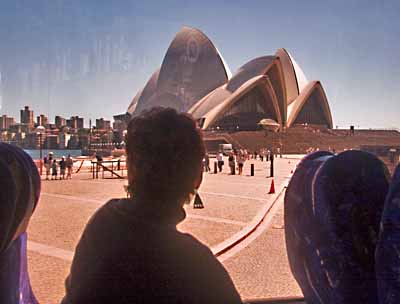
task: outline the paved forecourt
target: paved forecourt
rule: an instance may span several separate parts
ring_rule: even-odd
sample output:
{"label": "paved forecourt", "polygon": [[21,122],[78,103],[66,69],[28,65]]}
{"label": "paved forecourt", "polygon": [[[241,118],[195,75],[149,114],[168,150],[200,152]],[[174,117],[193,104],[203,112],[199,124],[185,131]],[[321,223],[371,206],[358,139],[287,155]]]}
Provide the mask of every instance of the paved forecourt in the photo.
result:
{"label": "paved forecourt", "polygon": [[[73,180],[55,181],[43,181],[41,198],[38,206],[32,218],[28,231],[29,240],[28,247],[28,258],[31,280],[34,291],[41,303],[58,303],[64,294],[64,281],[68,273],[75,247],[87,222],[94,212],[108,200],[117,197],[125,197],[124,186],[127,180],[107,179],[92,180],[90,174],[82,173],[73,176]],[[233,176],[228,174],[229,169],[226,164],[222,173],[204,173],[203,183],[199,191],[205,205],[205,209],[193,209],[192,205],[186,206],[187,217],[185,221],[178,225],[178,229],[192,234],[205,244],[215,249],[223,242],[227,240],[235,240],[243,229],[247,227],[262,209],[272,204],[276,198],[278,194],[267,194],[272,180],[269,176],[269,163],[258,160],[248,160],[245,165],[242,176],[237,175]],[[279,192],[287,182],[288,177],[298,160],[297,158],[275,158],[275,189]],[[250,176],[250,163],[255,164],[255,176]],[[242,277],[235,280],[235,284],[246,279]],[[212,172],[214,159],[210,159]],[[233,257],[223,261],[224,264],[229,262]],[[252,276],[249,272],[242,276]],[[280,249],[282,244],[276,244]]]}

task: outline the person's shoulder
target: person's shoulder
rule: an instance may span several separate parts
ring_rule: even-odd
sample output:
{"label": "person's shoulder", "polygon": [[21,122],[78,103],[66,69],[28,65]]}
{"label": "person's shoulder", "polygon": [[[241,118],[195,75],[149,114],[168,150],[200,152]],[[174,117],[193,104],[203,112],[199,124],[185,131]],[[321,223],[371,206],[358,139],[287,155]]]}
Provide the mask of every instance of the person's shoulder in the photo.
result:
{"label": "person's shoulder", "polygon": [[180,232],[179,231],[182,242],[190,243],[193,247],[199,248],[199,249],[211,252],[207,246],[200,242],[200,241],[190,234],[188,233]]}
{"label": "person's shoulder", "polygon": [[121,202],[122,199],[112,199],[108,201],[97,210],[91,217],[88,222],[85,229],[90,230],[97,229],[97,227],[103,227],[108,226],[107,223],[113,222],[117,216],[117,214],[115,211],[118,207],[118,206]]}
{"label": "person's shoulder", "polygon": [[126,223],[120,215],[118,211],[118,206],[120,203],[121,199],[111,199],[102,206],[91,216],[86,225],[82,233],[80,242],[83,247],[87,248],[83,245],[90,243],[91,251],[94,248],[102,247],[101,243],[102,244],[112,242],[115,238],[116,235],[125,235],[126,229]]}
{"label": "person's shoulder", "polygon": [[240,295],[238,293],[227,271],[209,248],[198,240],[189,234],[181,233],[182,237],[185,241],[185,250],[180,257],[182,266],[186,263],[190,265],[190,274],[197,283],[198,284],[209,292],[207,300],[208,303],[241,303]]}
{"label": "person's shoulder", "polygon": [[187,233],[177,232],[180,236],[180,245],[182,248],[186,248],[185,253],[189,259],[195,259],[198,264],[214,264],[215,266],[219,263],[210,249],[210,248],[201,242],[193,236]]}
{"label": "person's shoulder", "polygon": [[94,213],[95,216],[100,217],[104,216],[110,213],[111,211],[111,213],[121,205],[126,199],[120,198],[114,198],[107,201]]}

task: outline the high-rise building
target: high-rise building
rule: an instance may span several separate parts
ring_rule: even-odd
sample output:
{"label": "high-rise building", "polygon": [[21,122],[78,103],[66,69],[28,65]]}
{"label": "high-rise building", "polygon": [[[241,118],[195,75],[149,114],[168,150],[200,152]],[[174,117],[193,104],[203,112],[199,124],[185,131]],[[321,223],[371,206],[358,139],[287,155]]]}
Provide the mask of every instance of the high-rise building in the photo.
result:
{"label": "high-rise building", "polygon": [[48,117],[43,114],[39,114],[41,115],[37,116],[37,126],[46,126],[48,123]]}
{"label": "high-rise building", "polygon": [[24,109],[20,110],[20,115],[21,123],[24,124],[28,125],[29,128],[33,128],[34,126],[34,114],[33,110],[31,110],[30,111],[29,106],[25,106]]}
{"label": "high-rise building", "polygon": [[83,129],[84,127],[84,119],[77,116],[76,115],[77,125],[77,129]]}
{"label": "high-rise building", "polygon": [[103,130],[107,130],[111,129],[111,122],[108,120],[104,120],[104,118],[99,118],[101,119],[96,119],[96,129]]}
{"label": "high-rise building", "polygon": [[0,116],[0,130],[8,130],[11,126],[15,124],[15,119],[12,117],[8,117],[7,115],[4,115]]}
{"label": "high-rise building", "polygon": [[119,115],[114,115],[113,118],[114,118],[113,129],[122,132],[122,131],[127,129],[127,121],[129,121],[130,117],[130,115],[125,114],[121,114]]}
{"label": "high-rise building", "polygon": [[55,123],[56,127],[60,129],[61,128],[67,125],[66,123],[66,119],[60,116],[55,116]]}
{"label": "high-rise building", "polygon": [[66,121],[67,126],[74,129],[80,129],[84,128],[84,119],[79,117],[80,116],[72,116],[71,118]]}

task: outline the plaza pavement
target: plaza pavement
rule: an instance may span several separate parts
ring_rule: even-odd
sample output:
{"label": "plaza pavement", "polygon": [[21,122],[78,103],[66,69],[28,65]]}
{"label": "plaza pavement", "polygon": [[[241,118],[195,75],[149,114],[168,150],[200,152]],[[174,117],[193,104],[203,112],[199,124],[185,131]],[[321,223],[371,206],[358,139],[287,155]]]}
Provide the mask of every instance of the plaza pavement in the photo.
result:
{"label": "plaza pavement", "polygon": [[[276,201],[266,220],[255,232],[252,236],[227,253],[219,257],[232,277],[243,298],[302,295],[289,270],[285,248],[282,211],[283,194],[277,200],[278,194],[267,194],[271,181],[269,174],[269,163],[258,160],[248,160],[245,165],[242,176],[228,174],[229,169],[226,164],[222,173],[215,174],[205,173],[202,185],[199,191],[205,205],[205,209],[193,209],[192,205],[186,205],[187,219],[177,226],[179,230],[190,233],[213,249],[226,240],[235,240],[261,211]],[[28,261],[32,285],[35,293],[41,303],[58,303],[64,294],[64,281],[69,272],[74,249],[85,226],[92,214],[110,198],[125,197],[123,186],[127,180],[103,179],[92,180],[89,173],[81,173],[73,176],[73,180],[55,181],[43,181],[41,199],[28,227]],[[296,156],[291,158],[275,158],[275,187],[278,192],[282,189],[300,157]],[[250,163],[255,163],[255,177],[250,176]],[[213,169],[213,159],[211,159],[211,169]]]}

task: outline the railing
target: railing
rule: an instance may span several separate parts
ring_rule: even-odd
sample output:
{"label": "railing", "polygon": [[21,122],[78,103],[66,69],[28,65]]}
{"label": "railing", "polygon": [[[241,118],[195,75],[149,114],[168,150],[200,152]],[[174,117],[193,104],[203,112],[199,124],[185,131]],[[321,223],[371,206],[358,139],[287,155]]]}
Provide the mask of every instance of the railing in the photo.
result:
{"label": "railing", "polygon": [[[99,172],[101,172],[103,180],[105,177],[105,172],[107,172],[111,173],[111,178],[115,177],[120,179],[124,179],[124,167],[121,160],[110,160],[106,161],[93,161],[91,162],[92,166],[92,178],[94,179],[98,179],[99,177]],[[105,165],[110,164],[111,164],[111,168]],[[120,173],[115,172],[120,170]]]}

